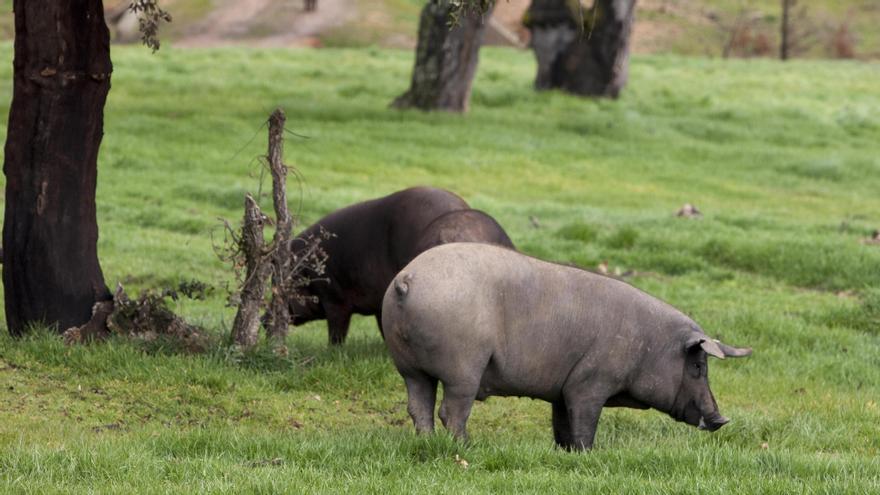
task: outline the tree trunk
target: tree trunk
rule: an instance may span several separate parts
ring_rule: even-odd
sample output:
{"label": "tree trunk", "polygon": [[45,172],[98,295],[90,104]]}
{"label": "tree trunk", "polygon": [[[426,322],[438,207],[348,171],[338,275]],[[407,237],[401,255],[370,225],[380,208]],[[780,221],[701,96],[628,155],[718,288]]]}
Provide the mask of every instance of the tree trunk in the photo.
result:
{"label": "tree trunk", "polygon": [[269,118],[269,140],[267,157],[273,181],[273,203],[276,216],[276,228],[273,240],[274,251],[272,257],[272,288],[267,331],[267,337],[277,346],[283,345],[287,336],[290,320],[287,287],[290,283],[290,273],[291,252],[289,248],[292,229],[292,219],[287,206],[286,188],[287,168],[283,162],[283,136],[286,117],[283,111],[279,107]]}
{"label": "tree trunk", "polygon": [[13,335],[20,335],[32,323],[41,322],[55,326],[59,332],[90,320],[93,303],[110,298],[97,257],[98,235],[95,200],[98,152],[103,132],[103,109],[110,86],[111,66],[108,32],[101,0],[14,0],[15,32],[14,80],[5,151],[6,199],[3,233],[3,277],[7,326]]}
{"label": "tree trunk", "polygon": [[532,44],[538,63],[538,72],[535,83],[536,89],[561,89],[575,94],[616,98],[627,82],[630,41],[634,17],[636,0],[596,0],[591,10],[572,10],[567,0],[534,0],[527,13],[526,24],[532,35]]}
{"label": "tree trunk", "polygon": [[479,50],[483,38],[486,22],[491,14],[491,9],[482,14],[471,7],[461,12],[456,24],[450,26],[452,9],[449,0],[432,0],[421,10],[416,57],[410,89],[391,103],[394,108],[416,108],[424,110],[441,110],[464,112],[468,110],[472,82],[478,64]]}
{"label": "tree trunk", "polygon": [[784,61],[790,59],[790,8],[795,2],[792,0],[782,0],[781,34],[780,53],[780,59]]}

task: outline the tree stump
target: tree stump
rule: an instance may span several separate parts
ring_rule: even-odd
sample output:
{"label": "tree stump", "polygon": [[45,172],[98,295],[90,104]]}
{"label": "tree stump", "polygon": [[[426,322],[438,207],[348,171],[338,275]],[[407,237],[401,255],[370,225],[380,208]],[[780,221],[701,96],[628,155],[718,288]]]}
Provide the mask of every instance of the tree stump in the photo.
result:
{"label": "tree stump", "polygon": [[247,194],[245,198],[245,213],[240,243],[246,259],[246,271],[245,280],[240,295],[240,303],[234,321],[231,335],[233,344],[243,348],[252,348],[258,340],[260,324],[260,311],[264,295],[265,287],[271,265],[264,262],[264,241],[263,237],[264,217],[258,205],[251,195]]}

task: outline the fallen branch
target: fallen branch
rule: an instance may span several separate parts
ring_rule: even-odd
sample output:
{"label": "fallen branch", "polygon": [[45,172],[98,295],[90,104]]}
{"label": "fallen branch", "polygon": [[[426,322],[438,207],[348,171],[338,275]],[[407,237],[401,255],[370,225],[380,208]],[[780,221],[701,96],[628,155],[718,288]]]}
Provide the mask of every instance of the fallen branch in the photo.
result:
{"label": "fallen branch", "polygon": [[118,284],[112,300],[98,302],[93,306],[91,319],[84,325],[67,329],[62,336],[65,343],[69,344],[84,343],[102,340],[112,335],[117,335],[146,342],[151,342],[161,338],[172,340],[190,352],[204,352],[211,341],[202,329],[187,323],[169,309],[165,303],[165,298],[174,295],[177,291],[167,291],[157,294],[148,291],[143,293],[136,300],[129,299],[121,285]]}

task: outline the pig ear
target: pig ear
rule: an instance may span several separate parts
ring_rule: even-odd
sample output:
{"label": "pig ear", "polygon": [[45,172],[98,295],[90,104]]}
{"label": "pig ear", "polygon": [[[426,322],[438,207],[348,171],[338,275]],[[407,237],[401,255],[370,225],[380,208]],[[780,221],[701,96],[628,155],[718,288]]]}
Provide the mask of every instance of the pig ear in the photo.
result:
{"label": "pig ear", "polygon": [[697,335],[688,340],[686,344],[686,349],[690,350],[698,346],[709,355],[722,359],[725,359],[725,354],[716,342],[703,335]]}
{"label": "pig ear", "polygon": [[717,342],[717,341],[710,339],[706,339],[701,342],[700,346],[706,353],[712,356],[716,357],[720,359],[724,359],[726,355]]}
{"label": "pig ear", "polygon": [[726,345],[717,340],[715,341],[726,357],[743,357],[748,356],[752,354],[752,348],[738,348]]}

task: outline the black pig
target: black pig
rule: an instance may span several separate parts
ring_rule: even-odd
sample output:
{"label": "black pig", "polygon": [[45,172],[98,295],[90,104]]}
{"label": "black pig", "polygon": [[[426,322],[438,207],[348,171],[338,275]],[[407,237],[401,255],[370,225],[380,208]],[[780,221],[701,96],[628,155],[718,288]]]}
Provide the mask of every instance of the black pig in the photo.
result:
{"label": "black pig", "polygon": [[[341,344],[347,336],[351,314],[376,315],[381,333],[381,312],[382,298],[389,283],[397,272],[427,247],[450,241],[497,242],[512,247],[510,240],[502,228],[489,215],[470,209],[463,199],[449,191],[426,187],[414,187],[380,198],[355,204],[329,214],[298,235],[299,240],[318,234],[321,227],[335,235],[321,244],[328,255],[324,280],[314,281],[302,290],[304,296],[317,298],[301,304],[294,300],[290,300],[290,311],[295,325],[318,319],[327,319],[329,339],[332,344]],[[303,245],[295,239],[292,246]]]}

